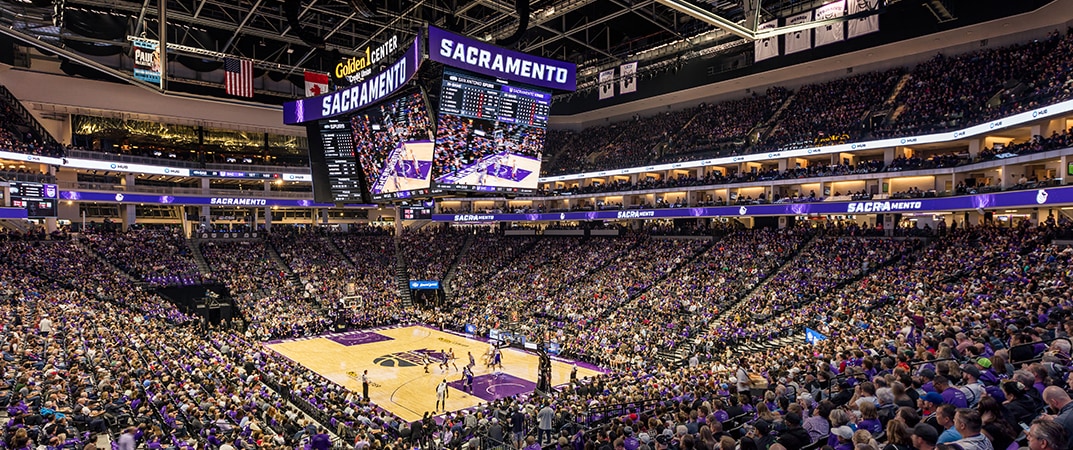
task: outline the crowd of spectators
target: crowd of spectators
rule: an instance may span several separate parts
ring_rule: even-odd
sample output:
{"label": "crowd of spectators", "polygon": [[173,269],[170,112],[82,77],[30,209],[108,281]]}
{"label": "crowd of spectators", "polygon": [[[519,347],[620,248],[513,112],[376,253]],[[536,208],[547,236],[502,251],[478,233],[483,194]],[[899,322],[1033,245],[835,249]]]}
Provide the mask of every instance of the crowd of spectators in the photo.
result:
{"label": "crowd of spectators", "polygon": [[[867,113],[874,108],[882,105],[891,94],[903,74],[900,68],[884,71],[877,71],[804,86],[799,89],[789,105],[778,118],[776,128],[765,140],[765,148],[788,148],[796,146],[806,147],[860,140],[867,132],[870,125],[870,118]],[[826,139],[834,136],[840,137],[832,142]]]}
{"label": "crowd of spectators", "polygon": [[403,259],[407,262],[410,279],[415,280],[442,280],[462,245],[466,242],[467,235],[479,232],[478,228],[449,228],[437,224],[405,233],[401,236],[400,245]]}
{"label": "crowd of spectators", "polygon": [[0,148],[7,151],[43,156],[62,157],[65,152],[62,146],[46,143],[41,137],[37,136],[31,127],[17,114],[12,106],[5,101],[0,100],[0,140]]}
{"label": "crowd of spectators", "polygon": [[[319,313],[317,322],[320,329],[337,325],[344,327],[367,327],[400,321],[402,309],[394,287],[394,244],[390,235],[385,235],[385,230],[377,228],[360,229],[332,238],[324,228],[295,229],[275,230],[269,236],[269,242],[299,281],[299,295],[309,299]],[[295,330],[290,334],[297,336],[310,334],[304,330]]]}
{"label": "crowd of spectators", "polygon": [[125,272],[138,279],[157,286],[195,285],[206,281],[207,274],[202,274],[182,234],[181,228],[169,226],[153,227],[136,226],[125,232],[101,232],[84,234],[80,237],[88,247]]}
{"label": "crowd of spectators", "polygon": [[200,251],[219,282],[226,286],[245,320],[247,330],[259,339],[294,337],[314,333],[322,333],[330,329],[331,322],[311,293],[304,290],[299,283],[294,283],[287,271],[273,260],[266,240],[220,240],[216,241],[202,241]]}
{"label": "crowd of spectators", "polygon": [[[129,288],[118,271],[89,274],[93,257],[70,241],[16,241],[0,250],[2,292],[13,300],[0,306],[3,317],[10,420],[4,439],[11,449],[33,444],[84,446],[103,433],[122,443],[131,438],[151,448],[288,448],[309,446],[338,435],[345,443],[394,450],[415,444],[438,448],[483,447],[514,440],[524,448],[548,430],[563,445],[615,446],[620,439],[655,448],[753,448],[760,440],[792,450],[852,440],[855,428],[863,440],[904,447],[906,435],[933,440],[953,428],[960,449],[1005,448],[1020,439],[1017,424],[1028,426],[1029,441],[1052,438],[1059,449],[1066,440],[1068,341],[1026,346],[1017,345],[1073,332],[1073,301],[1069,288],[1073,251],[1050,241],[1073,230],[1070,221],[1051,217],[1036,228],[1025,223],[1009,228],[955,224],[937,231],[932,240],[871,238],[868,229],[794,227],[778,231],[716,228],[714,240],[658,239],[636,232],[617,238],[472,238],[483,246],[460,260],[502,268],[473,272],[491,274],[485,284],[462,284],[461,300],[443,310],[412,310],[419,319],[452,327],[491,316],[482,326],[519,325],[517,331],[562,342],[565,353],[607,365],[613,372],[564,387],[549,398],[523,396],[501,400],[425,423],[425,434],[329,380],[258,346],[256,330],[210,329],[175,312],[163,299]],[[200,248],[219,277],[238,291],[283,278],[263,240],[246,243],[206,243]],[[381,238],[380,244],[344,244],[350,253],[391,260],[389,234],[326,236],[310,230],[310,237],[286,235],[293,248]],[[748,351],[743,345],[801,332],[806,325],[820,331],[826,340]],[[659,364],[659,352],[697,343],[687,366],[672,370]],[[308,277],[322,271],[306,267],[336,252],[330,249],[289,260]],[[278,312],[243,305],[251,323]],[[512,423],[520,412],[518,437],[492,425]],[[1053,416],[1038,414],[1043,402],[1052,407]],[[618,412],[605,409],[616,404],[631,404]],[[590,429],[594,418],[610,424]]]}
{"label": "crowd of spectators", "polygon": [[[581,131],[551,131],[545,152],[553,157],[543,166],[546,175],[557,175],[744,154],[783,149],[828,145],[872,139],[933,133],[977,124],[1069,99],[1073,94],[1073,61],[1069,57],[1073,42],[1071,35],[1054,32],[1047,38],[1005,47],[985,49],[954,56],[939,55],[914,67],[877,71],[803,86],[794,93],[787,108],[771,120],[792,92],[779,88],[768,89],[767,95],[702,105],[677,112],[661,112],[650,117],[635,117],[628,121],[592,127]],[[770,124],[771,131],[762,136],[745,136],[751,130],[766,131]],[[908,80],[900,90],[895,89],[907,72]],[[873,121],[873,115],[884,120]]]}

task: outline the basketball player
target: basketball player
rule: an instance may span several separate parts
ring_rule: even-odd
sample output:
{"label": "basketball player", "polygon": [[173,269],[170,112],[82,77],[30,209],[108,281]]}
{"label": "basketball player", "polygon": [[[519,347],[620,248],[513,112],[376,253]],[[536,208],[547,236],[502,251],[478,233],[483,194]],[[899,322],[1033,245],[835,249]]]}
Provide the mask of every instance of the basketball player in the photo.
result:
{"label": "basketball player", "polygon": [[502,362],[502,355],[500,349],[496,348],[493,353],[492,365],[493,371],[497,365],[501,371],[503,367]]}
{"label": "basketball player", "polygon": [[470,365],[466,366],[470,368],[475,367],[475,359],[471,352],[467,350],[467,352],[469,359],[469,364]]}
{"label": "basketball player", "polygon": [[448,351],[447,357],[449,361],[456,371],[457,372],[459,370],[455,361],[457,360],[456,356],[453,350],[453,348],[449,348]]}
{"label": "basketball player", "polygon": [[472,370],[470,366],[463,367],[463,385],[467,392],[471,394],[473,393],[473,382],[474,376]]}
{"label": "basketball player", "polygon": [[446,380],[447,379],[443,379],[436,389],[437,398],[436,409],[438,412],[442,403],[443,410],[446,411],[446,400],[448,397],[448,386]]}
{"label": "basketball player", "polygon": [[439,366],[445,373],[449,367],[449,356],[447,352],[444,352],[441,348],[440,357],[440,362]]}

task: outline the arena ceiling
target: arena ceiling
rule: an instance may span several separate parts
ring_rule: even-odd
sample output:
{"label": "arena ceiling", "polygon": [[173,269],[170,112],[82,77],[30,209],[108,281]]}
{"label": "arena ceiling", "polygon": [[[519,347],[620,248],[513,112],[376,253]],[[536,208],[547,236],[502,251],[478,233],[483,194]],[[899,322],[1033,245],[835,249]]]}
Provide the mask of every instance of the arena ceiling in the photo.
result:
{"label": "arena ceiling", "polygon": [[[589,70],[630,60],[652,60],[701,45],[706,47],[741,38],[670,7],[665,0],[530,0],[437,0],[167,0],[167,14],[172,43],[258,60],[262,69],[277,65],[293,70],[297,68],[325,71],[343,55],[353,55],[362,49],[398,35],[402,42],[430,24],[543,56],[571,61]],[[2,0],[0,20],[12,28],[67,45],[128,48],[127,36],[157,37],[157,0]],[[694,5],[730,22],[745,24],[750,11],[760,10],[761,20],[808,10],[823,4],[826,0],[689,0]],[[59,28],[51,22],[58,10],[64,11]],[[525,12],[529,19],[523,33],[516,33]],[[300,27],[293,27],[287,15],[296,16]]]}

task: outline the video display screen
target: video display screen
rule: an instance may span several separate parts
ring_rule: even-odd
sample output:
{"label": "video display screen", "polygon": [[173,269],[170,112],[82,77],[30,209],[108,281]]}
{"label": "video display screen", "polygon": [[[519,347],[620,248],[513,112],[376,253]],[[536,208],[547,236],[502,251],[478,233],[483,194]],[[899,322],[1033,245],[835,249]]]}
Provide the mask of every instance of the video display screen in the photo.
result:
{"label": "video display screen", "polygon": [[57,217],[58,207],[58,186],[54,184],[46,184],[31,182],[12,181],[9,185],[9,190],[12,207],[23,208],[27,210],[28,218],[42,218]]}
{"label": "video display screen", "polygon": [[551,93],[530,87],[508,84],[501,81],[445,68],[442,82],[435,145],[435,163],[433,167],[433,188],[458,191],[531,193],[537,189],[542,153],[551,101]]}
{"label": "video display screen", "polygon": [[379,200],[410,197],[415,194],[427,194],[431,181],[434,149],[432,120],[424,95],[419,91],[411,91],[350,116],[350,121],[353,132],[356,157],[364,173],[372,200]]}
{"label": "video display screen", "polygon": [[[317,202],[358,202],[363,201],[359,170],[355,157],[354,137],[348,121],[340,119],[324,119],[311,126],[310,153],[311,167],[314,177],[314,197]],[[315,129],[317,137],[312,134]]]}

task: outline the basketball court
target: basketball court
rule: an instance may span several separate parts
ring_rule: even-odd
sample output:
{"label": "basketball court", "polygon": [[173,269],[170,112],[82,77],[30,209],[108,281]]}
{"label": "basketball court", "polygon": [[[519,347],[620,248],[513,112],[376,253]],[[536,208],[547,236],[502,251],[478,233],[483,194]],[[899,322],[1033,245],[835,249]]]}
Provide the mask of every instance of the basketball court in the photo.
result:
{"label": "basketball court", "polygon": [[[313,338],[266,342],[265,346],[360,395],[362,390],[361,375],[364,370],[369,370],[370,398],[374,403],[408,421],[420,419],[426,411],[433,412],[436,405],[436,387],[444,378],[450,383],[446,410],[453,411],[469,408],[500,398],[530,393],[535,389],[538,376],[538,358],[536,354],[512,348],[502,348],[502,369],[494,371],[487,366],[485,356],[490,348],[490,343],[422,326],[403,326],[327,335]],[[568,383],[572,364],[552,358],[552,384],[556,386]],[[468,351],[472,353],[475,359],[473,393],[463,392],[462,369],[469,361]],[[439,366],[442,353],[452,351],[456,358],[445,373]],[[578,364],[578,379],[600,374],[594,367]],[[425,357],[432,361],[425,374]]]}

